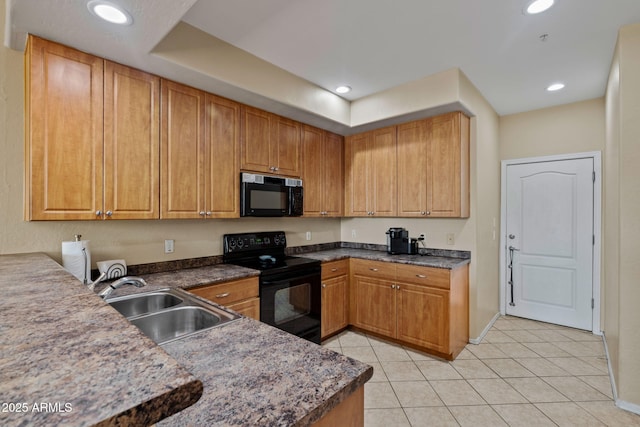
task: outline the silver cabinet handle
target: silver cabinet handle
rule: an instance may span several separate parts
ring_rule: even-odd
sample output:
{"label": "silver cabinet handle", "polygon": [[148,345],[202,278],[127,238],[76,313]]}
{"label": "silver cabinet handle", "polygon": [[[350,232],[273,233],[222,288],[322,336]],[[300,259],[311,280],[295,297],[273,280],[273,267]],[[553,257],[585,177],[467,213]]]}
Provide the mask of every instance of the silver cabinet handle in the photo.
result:
{"label": "silver cabinet handle", "polygon": [[211,216],[212,214],[212,212],[211,211],[207,211],[206,214],[206,216]]}
{"label": "silver cabinet handle", "polygon": [[111,217],[113,213],[111,210],[109,210],[105,212],[106,216]]}
{"label": "silver cabinet handle", "polygon": [[391,288],[394,289],[397,287],[395,285],[391,285]]}
{"label": "silver cabinet handle", "polygon": [[326,288],[326,284],[324,282],[322,285],[322,288]]}
{"label": "silver cabinet handle", "polygon": [[332,268],[331,271],[334,272],[338,271],[338,269],[336,268]]}
{"label": "silver cabinet handle", "polygon": [[214,297],[218,298],[225,298],[229,296],[231,294],[228,292],[220,294],[219,294]]}
{"label": "silver cabinet handle", "polygon": [[370,271],[376,272],[380,271],[376,268],[369,268]]}
{"label": "silver cabinet handle", "polygon": [[426,211],[426,215],[430,215],[430,211]]}
{"label": "silver cabinet handle", "polygon": [[200,211],[199,214],[201,216],[205,216],[205,212],[204,211]]}
{"label": "silver cabinet handle", "polygon": [[422,274],[416,274],[416,277],[421,278],[427,278],[427,276]]}
{"label": "silver cabinet handle", "polygon": [[400,290],[400,285],[396,285],[396,289],[399,290]]}
{"label": "silver cabinet handle", "polygon": [[421,211],[421,215],[426,215],[426,211]]}
{"label": "silver cabinet handle", "polygon": [[97,210],[99,211],[96,211],[96,216],[100,216],[102,215],[102,211],[101,210]]}

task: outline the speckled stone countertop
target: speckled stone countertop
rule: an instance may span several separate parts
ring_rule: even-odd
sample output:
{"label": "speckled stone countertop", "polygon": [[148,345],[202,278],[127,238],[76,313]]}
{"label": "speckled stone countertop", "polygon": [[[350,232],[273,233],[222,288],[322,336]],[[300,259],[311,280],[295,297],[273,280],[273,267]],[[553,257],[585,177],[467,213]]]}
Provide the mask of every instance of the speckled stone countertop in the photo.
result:
{"label": "speckled stone countertop", "polygon": [[459,258],[425,255],[392,255],[382,251],[362,249],[342,248],[297,254],[300,256],[315,259],[326,262],[349,258],[355,258],[379,261],[407,264],[430,267],[448,269],[454,269],[470,263],[470,258]]}
{"label": "speckled stone countertop", "polygon": [[374,372],[372,367],[249,318],[243,318],[224,326],[191,336],[187,339],[169,342],[162,347],[204,382],[204,394],[200,401],[191,407],[159,423],[160,426],[306,426],[318,420],[369,380]]}
{"label": "speckled stone countertop", "polygon": [[0,255],[0,402],[0,426],[67,425],[150,425],[196,402],[202,393],[203,383],[81,283],[45,254]]}

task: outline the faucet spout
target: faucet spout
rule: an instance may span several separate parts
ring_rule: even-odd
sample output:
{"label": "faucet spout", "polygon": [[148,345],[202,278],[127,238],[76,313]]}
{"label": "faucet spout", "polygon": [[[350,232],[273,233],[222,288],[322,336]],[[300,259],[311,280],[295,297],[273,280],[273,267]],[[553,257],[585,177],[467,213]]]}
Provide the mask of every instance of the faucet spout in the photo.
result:
{"label": "faucet spout", "polygon": [[108,285],[105,289],[101,291],[98,295],[104,299],[110,295],[114,290],[125,285],[132,285],[138,287],[142,287],[146,285],[145,280],[139,277],[133,276],[126,276],[119,279]]}

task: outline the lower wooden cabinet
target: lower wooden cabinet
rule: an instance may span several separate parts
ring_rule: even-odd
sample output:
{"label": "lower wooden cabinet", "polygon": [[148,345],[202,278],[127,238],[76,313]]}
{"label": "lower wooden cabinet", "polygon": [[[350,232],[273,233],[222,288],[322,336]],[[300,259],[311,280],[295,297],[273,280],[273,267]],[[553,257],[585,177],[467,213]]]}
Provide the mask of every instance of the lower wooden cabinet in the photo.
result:
{"label": "lower wooden cabinet", "polygon": [[356,259],[351,259],[351,294],[350,299],[351,325],[410,345],[451,360],[456,357],[468,342],[468,265],[452,270],[434,268]]}
{"label": "lower wooden cabinet", "polygon": [[322,299],[321,322],[321,334],[322,338],[332,335],[348,326],[349,322],[348,314],[349,260],[341,260],[322,264]]}
{"label": "lower wooden cabinet", "polygon": [[249,317],[260,320],[260,306],[258,276],[249,278],[198,287],[189,290],[189,292],[229,308]]}

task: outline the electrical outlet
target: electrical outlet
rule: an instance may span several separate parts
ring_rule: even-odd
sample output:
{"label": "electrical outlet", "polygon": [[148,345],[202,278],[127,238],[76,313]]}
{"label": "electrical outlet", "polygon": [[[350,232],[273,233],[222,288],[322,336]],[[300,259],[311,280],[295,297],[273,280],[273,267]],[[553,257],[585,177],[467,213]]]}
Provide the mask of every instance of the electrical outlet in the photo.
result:
{"label": "electrical outlet", "polygon": [[354,229],[352,229],[351,233],[351,237],[354,238],[358,237],[357,236],[356,230]]}
{"label": "electrical outlet", "polygon": [[453,233],[447,233],[446,237],[448,246],[449,245],[454,245],[455,243],[455,234]]}
{"label": "electrical outlet", "polygon": [[173,239],[169,239],[164,241],[164,251],[166,254],[175,252],[174,251],[174,241]]}
{"label": "electrical outlet", "polygon": [[423,241],[427,240],[426,239],[426,233],[422,233],[418,236],[418,240]]}
{"label": "electrical outlet", "polygon": [[308,241],[312,240],[312,235],[310,231],[307,231],[306,234],[306,240]]}

